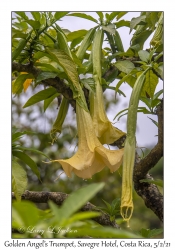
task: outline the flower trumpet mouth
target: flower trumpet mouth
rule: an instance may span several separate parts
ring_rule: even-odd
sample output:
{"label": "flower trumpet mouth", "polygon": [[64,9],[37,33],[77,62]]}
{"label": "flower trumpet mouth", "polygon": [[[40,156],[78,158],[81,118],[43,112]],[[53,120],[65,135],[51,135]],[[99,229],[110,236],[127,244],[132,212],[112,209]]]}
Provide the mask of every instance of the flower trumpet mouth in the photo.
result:
{"label": "flower trumpet mouth", "polygon": [[104,102],[102,88],[98,79],[96,78],[95,77],[96,87],[96,92],[95,94],[93,93],[90,94],[90,111],[93,122],[94,127],[96,135],[101,143],[104,144],[110,144],[117,140],[123,136],[127,134],[124,132],[114,127],[109,120],[106,114],[104,106]]}
{"label": "flower trumpet mouth", "polygon": [[77,152],[70,158],[65,160],[61,159],[55,161],[60,163],[68,177],[70,177],[72,171],[78,176],[84,179],[91,178],[95,173],[100,172],[106,165],[112,173],[117,170],[120,166],[122,162],[123,156],[123,149],[117,150],[110,150],[105,148],[100,142],[97,138],[94,129],[90,113],[86,111],[76,103],[77,124],[78,130],[78,135],[79,139],[78,148]]}

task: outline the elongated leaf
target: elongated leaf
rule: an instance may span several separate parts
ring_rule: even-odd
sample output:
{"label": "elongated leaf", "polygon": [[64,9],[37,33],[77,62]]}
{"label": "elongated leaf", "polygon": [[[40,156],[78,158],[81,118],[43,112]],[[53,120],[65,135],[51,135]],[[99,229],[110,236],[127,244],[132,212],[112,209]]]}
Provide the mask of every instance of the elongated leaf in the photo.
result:
{"label": "elongated leaf", "polygon": [[138,34],[139,35],[134,35],[131,41],[132,41],[132,45],[134,45],[139,44],[141,49],[142,49],[145,42],[151,34],[153,32],[150,30],[143,30],[143,31]]}
{"label": "elongated leaf", "polygon": [[64,35],[63,31],[61,31],[57,30],[57,39],[60,50],[61,49],[66,53],[72,58],[72,55],[68,44],[67,41],[65,34]]}
{"label": "elongated leaf", "polygon": [[149,117],[148,118],[158,127],[158,122]]}
{"label": "elongated leaf", "polygon": [[52,59],[62,66],[64,70],[68,77],[71,81],[77,90],[80,88],[79,82],[77,68],[76,70],[76,65],[70,57],[64,51],[60,50],[56,50],[52,49],[53,50],[49,49],[51,50],[47,50]]}
{"label": "elongated leaf", "polygon": [[47,159],[50,159],[47,155],[40,151],[33,148],[28,148],[20,146],[19,147],[18,145],[17,150],[29,151],[34,152],[41,155],[45,156]]}
{"label": "elongated leaf", "polygon": [[19,151],[13,151],[13,155],[21,160],[30,167],[32,171],[36,174],[39,179],[40,179],[40,173],[36,164],[28,155],[23,152]]}
{"label": "elongated leaf", "polygon": [[12,134],[12,142],[14,142],[20,139],[20,137],[21,137],[26,133],[22,132],[16,132]]}
{"label": "elongated leaf", "polygon": [[138,50],[138,54],[141,60],[145,62],[148,62],[149,61],[150,53],[149,52],[144,50],[140,50],[139,52]]}
{"label": "elongated leaf", "polygon": [[96,12],[98,15],[101,21],[103,20],[103,12]]}
{"label": "elongated leaf", "polygon": [[74,16],[82,18],[87,19],[96,23],[98,23],[98,21],[94,18],[91,16],[84,13],[74,13],[67,15],[70,16]]}
{"label": "elongated leaf", "polygon": [[144,15],[134,18],[132,18],[130,24],[130,32],[140,23],[144,21],[145,21],[146,16]]}
{"label": "elongated leaf", "polygon": [[51,87],[49,88],[48,88],[39,92],[31,97],[25,104],[23,107],[24,108],[28,107],[38,102],[46,99],[50,97],[54,94],[57,93],[56,89],[55,89]]}
{"label": "elongated leaf", "polygon": [[129,27],[130,27],[130,21],[125,20],[121,20],[115,23],[115,24],[117,28],[117,29],[124,26]]}
{"label": "elongated leaf", "polygon": [[70,225],[72,223],[76,221],[91,219],[95,217],[101,216],[100,215],[100,213],[98,212],[88,211],[86,212],[80,212],[73,215],[65,222],[64,226],[66,225]]}
{"label": "elongated leaf", "polygon": [[121,71],[127,74],[129,74],[131,70],[135,68],[134,64],[131,62],[127,60],[123,60],[125,61],[117,61],[115,64],[116,67]]}
{"label": "elongated leaf", "polygon": [[41,17],[40,12],[36,11],[31,11],[33,12],[30,12],[33,17],[36,21],[39,21]]}
{"label": "elongated leaf", "polygon": [[53,78],[55,78],[58,74],[53,72],[45,71],[46,72],[42,71],[41,74],[40,72],[36,79],[36,83],[38,83],[46,79]]}
{"label": "elongated leaf", "polygon": [[61,11],[60,12],[56,12],[54,16],[54,18],[56,21],[68,14],[70,12],[64,11],[66,12]]}
{"label": "elongated leaf", "polygon": [[70,48],[71,50],[76,47],[76,46],[82,42],[83,38],[84,37],[80,37],[76,39],[74,39],[71,43]]}
{"label": "elongated leaf", "polygon": [[15,216],[19,215],[21,220],[17,223],[20,223],[22,221],[23,224],[22,225],[20,224],[18,225],[18,229],[23,225],[27,230],[27,227],[34,228],[40,218],[39,215],[39,210],[34,203],[30,202],[31,201],[26,201],[18,202],[14,201],[12,205],[12,214],[13,220],[17,220],[18,222],[18,218]]}
{"label": "elongated leaf", "polygon": [[151,99],[150,99],[146,97],[141,97],[140,100],[146,104],[149,108],[150,110],[151,108],[151,101],[152,103]]}
{"label": "elongated leaf", "polygon": [[76,66],[76,65],[70,56],[69,56],[62,50],[58,50],[52,49],[48,50],[47,48],[48,55],[51,59],[59,64],[64,70],[66,74],[71,82],[71,84],[70,86],[73,92],[73,98],[76,99],[76,100],[81,107],[88,112],[88,110],[84,95],[84,94],[79,83],[79,79],[78,72]]}
{"label": "elongated leaf", "polygon": [[123,11],[119,12],[119,14],[117,16],[117,20],[118,20],[126,14],[129,12],[125,11],[121,12]]}
{"label": "elongated leaf", "polygon": [[26,20],[27,23],[34,29],[39,29],[40,27],[40,22],[38,21],[30,20]]}
{"label": "elongated leaf", "polygon": [[96,27],[94,28],[89,30],[87,34],[85,36],[76,54],[78,58],[82,61],[84,57],[85,53],[87,49],[90,45],[94,36],[94,35],[96,28]]}
{"label": "elongated leaf", "polygon": [[12,160],[12,189],[14,193],[17,200],[21,200],[21,196],[24,192],[27,186],[27,175],[25,171],[22,166],[19,165],[16,161]]}
{"label": "elongated leaf", "polygon": [[68,232],[68,237],[76,237],[85,236],[87,235],[91,237],[98,238],[115,238],[120,239],[125,238],[123,239],[129,238],[133,239],[138,238],[140,238],[140,234],[139,236],[135,234],[128,231],[121,230],[117,230],[113,228],[104,226],[106,227],[94,227],[96,228],[88,227],[80,227],[78,231],[74,230],[74,228],[71,228],[72,230]]}
{"label": "elongated leaf", "polygon": [[17,79],[15,81],[12,87],[12,90],[13,94],[17,94],[21,93],[21,92],[23,89],[23,85],[26,79],[34,79],[34,76],[31,74],[23,74],[19,75]]}
{"label": "elongated leaf", "polygon": [[98,78],[101,84],[101,79],[102,75],[101,70],[101,54],[103,39],[104,35],[103,30],[100,30],[100,29],[96,32],[93,42],[92,55],[93,69],[93,73],[94,77],[98,77]]}
{"label": "elongated leaf", "polygon": [[142,89],[141,95],[142,97],[146,97],[146,93],[152,98],[153,98],[155,90],[159,80],[158,81],[158,77],[154,74],[152,70],[149,70],[146,74],[146,79],[144,85]]}
{"label": "elongated leaf", "polygon": [[111,21],[120,13],[118,12],[113,12],[109,14],[108,20]]}
{"label": "elongated leaf", "polygon": [[163,89],[159,91],[154,95],[153,100],[158,98],[162,93],[163,95]]}
{"label": "elongated leaf", "polygon": [[118,82],[115,89],[116,91],[117,93],[119,89],[123,82],[124,82],[131,76],[128,74],[126,75],[120,80]]}
{"label": "elongated leaf", "polygon": [[82,37],[86,35],[88,31],[86,30],[77,30],[79,31],[74,31],[68,34],[67,37],[68,41],[73,41],[75,39]]}
{"label": "elongated leaf", "polygon": [[103,29],[104,30],[112,34],[115,34],[115,25],[114,24],[110,24],[106,26],[103,25],[102,27]]}
{"label": "elongated leaf", "polygon": [[163,65],[160,66],[156,68],[154,68],[154,69],[162,80],[164,79],[163,69]]}
{"label": "elongated leaf", "polygon": [[28,18],[24,11],[16,11],[15,13],[19,16],[26,20],[28,20]]}
{"label": "elongated leaf", "polygon": [[159,228],[161,229],[153,229],[149,231],[148,237],[151,238],[156,236],[162,233],[163,232],[163,228]]}
{"label": "elongated leaf", "polygon": [[62,218],[59,219],[61,220],[65,220],[67,219],[79,209],[87,202],[99,191],[104,187],[104,183],[93,183],[78,190],[72,193],[65,201],[62,206],[60,210],[61,210]]}
{"label": "elongated leaf", "polygon": [[55,94],[48,98],[44,100],[44,113],[48,107],[53,100],[59,95],[59,93],[55,93]]}
{"label": "elongated leaf", "polygon": [[36,66],[41,69],[43,69],[41,70],[47,72],[60,73],[60,70],[59,70],[50,64],[46,63],[39,62],[35,62],[35,66]]}

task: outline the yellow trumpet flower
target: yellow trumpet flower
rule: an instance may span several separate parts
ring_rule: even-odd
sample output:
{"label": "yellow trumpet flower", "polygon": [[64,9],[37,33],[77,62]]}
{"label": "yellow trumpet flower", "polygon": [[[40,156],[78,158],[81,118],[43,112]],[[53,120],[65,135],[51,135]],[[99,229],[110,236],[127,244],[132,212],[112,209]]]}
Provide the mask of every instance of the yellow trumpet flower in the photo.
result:
{"label": "yellow trumpet flower", "polygon": [[109,120],[107,116],[105,111],[103,95],[102,88],[98,79],[95,79],[96,85],[96,92],[95,94],[93,93],[90,94],[90,111],[93,122],[94,127],[96,135],[101,143],[104,144],[110,144],[122,137],[123,136],[127,134],[124,132],[114,127]]}
{"label": "yellow trumpet flower", "polygon": [[76,103],[76,112],[78,132],[79,141],[78,144],[78,149],[74,156],[69,159],[64,160],[62,159],[55,161],[60,163],[68,177],[70,177],[72,171],[78,176],[84,179],[90,178],[96,173],[102,170],[106,165],[112,173],[117,170],[120,166],[122,162],[123,156],[123,149],[117,150],[110,150],[105,148],[100,142],[97,138],[94,129],[90,113],[86,111]]}

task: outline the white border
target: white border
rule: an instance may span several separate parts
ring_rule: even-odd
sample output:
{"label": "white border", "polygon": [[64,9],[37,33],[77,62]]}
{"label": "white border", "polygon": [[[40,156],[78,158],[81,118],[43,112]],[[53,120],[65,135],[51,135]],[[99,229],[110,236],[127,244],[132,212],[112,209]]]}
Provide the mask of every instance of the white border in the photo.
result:
{"label": "white border", "polygon": [[174,56],[174,48],[175,44],[174,39],[174,26],[175,22],[174,5],[172,0],[166,1],[161,0],[157,1],[150,0],[144,1],[133,0],[117,1],[95,1],[90,0],[86,1],[78,0],[74,1],[70,0],[62,1],[32,1],[12,1],[0,1],[0,50],[1,62],[0,71],[1,73],[0,80],[1,95],[0,100],[0,122],[1,126],[0,131],[0,148],[1,162],[0,195],[1,199],[0,212],[0,243],[1,249],[5,249],[4,241],[12,239],[10,230],[11,224],[11,189],[10,191],[11,184],[10,171],[11,165],[10,153],[11,149],[11,89],[10,85],[11,79],[11,12],[17,10],[34,11],[63,11],[67,10],[74,11],[112,11],[116,10],[141,11],[164,11],[165,21],[165,30],[164,34],[165,38],[165,81],[164,85],[165,91],[165,112],[164,117],[165,125],[164,132],[165,130],[164,140],[165,146],[164,150],[165,156],[164,164],[165,182],[165,200],[164,204],[165,208],[165,229],[164,238],[167,242],[171,242],[171,250],[175,242],[173,227],[174,207],[174,178],[175,174],[174,151],[174,139],[175,115],[174,108],[175,92],[174,85],[175,87],[174,74],[175,69]]}

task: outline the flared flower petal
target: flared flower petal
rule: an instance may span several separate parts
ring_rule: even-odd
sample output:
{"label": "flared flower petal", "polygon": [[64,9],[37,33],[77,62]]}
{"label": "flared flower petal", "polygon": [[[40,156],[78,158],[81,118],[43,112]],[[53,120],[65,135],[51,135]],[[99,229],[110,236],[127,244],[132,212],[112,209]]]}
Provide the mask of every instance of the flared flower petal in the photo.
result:
{"label": "flared flower petal", "polygon": [[89,112],[86,111],[76,103],[77,122],[79,142],[78,145],[78,149],[74,156],[69,159],[65,160],[61,159],[56,161],[60,163],[68,177],[70,177],[72,171],[78,176],[84,179],[90,178],[96,173],[102,170],[106,165],[112,173],[117,170],[120,166],[122,162],[123,154],[123,149],[117,150],[110,150],[105,148],[100,142],[97,138],[94,129],[91,116]]}
{"label": "flared flower petal", "polygon": [[124,132],[114,127],[109,120],[106,114],[104,106],[104,102],[102,88],[98,79],[96,79],[96,94],[92,93],[90,95],[90,111],[93,122],[94,127],[96,135],[101,143],[104,144],[110,144],[117,140],[123,136],[126,135]]}

